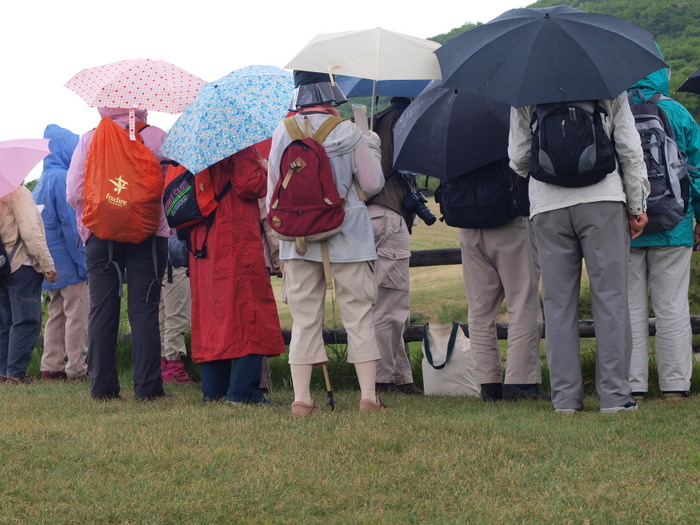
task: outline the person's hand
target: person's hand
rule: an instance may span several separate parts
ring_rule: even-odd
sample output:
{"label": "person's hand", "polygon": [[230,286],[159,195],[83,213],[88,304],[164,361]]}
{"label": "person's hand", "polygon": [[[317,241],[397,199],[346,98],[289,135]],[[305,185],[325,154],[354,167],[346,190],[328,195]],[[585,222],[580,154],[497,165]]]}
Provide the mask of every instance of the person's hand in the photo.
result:
{"label": "person's hand", "polygon": [[58,275],[56,270],[50,270],[52,271],[45,272],[44,275],[45,279],[52,283],[56,283]]}
{"label": "person's hand", "polygon": [[648,217],[646,213],[642,213],[638,215],[628,215],[629,226],[630,228],[631,238],[634,239],[640,236],[643,232],[644,227],[648,224]]}

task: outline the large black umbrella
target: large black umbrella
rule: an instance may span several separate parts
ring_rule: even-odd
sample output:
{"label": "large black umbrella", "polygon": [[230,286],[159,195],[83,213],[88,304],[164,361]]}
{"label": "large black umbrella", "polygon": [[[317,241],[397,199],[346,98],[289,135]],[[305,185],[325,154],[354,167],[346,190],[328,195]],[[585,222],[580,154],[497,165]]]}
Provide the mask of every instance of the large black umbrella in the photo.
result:
{"label": "large black umbrella", "polygon": [[442,87],[440,81],[435,80],[409,105],[396,123],[394,129],[394,169],[422,173],[447,181],[453,180],[464,173],[498,160],[507,157],[510,105],[479,95]]}
{"label": "large black umbrella", "polygon": [[516,107],[542,103],[582,100],[613,99],[631,85],[648,74],[666,66],[650,33],[634,24],[613,16],[585,12],[563,5],[545,8],[523,8],[510,10],[489,22],[459,35],[446,43],[435,51],[441,67],[443,84],[495,98]]}
{"label": "large black umbrella", "polygon": [[690,76],[676,91],[688,92],[698,94],[700,94],[700,68],[690,75]]}

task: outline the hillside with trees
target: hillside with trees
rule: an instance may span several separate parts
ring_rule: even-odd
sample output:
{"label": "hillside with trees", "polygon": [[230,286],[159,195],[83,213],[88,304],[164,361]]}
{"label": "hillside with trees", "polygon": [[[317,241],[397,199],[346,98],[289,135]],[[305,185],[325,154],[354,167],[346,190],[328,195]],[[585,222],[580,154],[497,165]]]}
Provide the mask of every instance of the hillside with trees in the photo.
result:
{"label": "hillside with trees", "polygon": [[[653,34],[659,45],[666,62],[670,66],[672,73],[670,82],[671,96],[686,106],[696,119],[700,121],[700,95],[679,92],[673,93],[692,73],[700,67],[700,0],[569,0],[566,4],[581,10],[615,16],[631,22],[647,30]],[[430,39],[442,43],[470,29],[480,24],[467,24]],[[556,0],[540,0],[526,7],[537,8],[555,6],[563,3]]]}

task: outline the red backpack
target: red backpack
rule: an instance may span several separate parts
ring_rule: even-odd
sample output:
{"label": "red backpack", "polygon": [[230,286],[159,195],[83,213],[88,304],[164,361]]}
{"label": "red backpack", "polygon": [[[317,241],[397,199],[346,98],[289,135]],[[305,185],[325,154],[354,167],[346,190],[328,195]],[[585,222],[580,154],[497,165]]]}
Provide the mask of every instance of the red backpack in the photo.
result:
{"label": "red backpack", "polygon": [[[118,242],[141,243],[156,232],[160,224],[162,205],[163,177],[160,165],[149,148],[142,143],[141,137],[137,134],[138,140],[130,140],[127,130],[123,129],[109,117],[104,116],[95,130],[91,140],[86,162],[83,195],[83,224],[99,238]],[[140,122],[137,126],[137,133],[148,125]]]}
{"label": "red backpack", "polygon": [[292,141],[283,152],[280,165],[280,177],[275,186],[272,196],[267,221],[276,236],[281,239],[295,241],[297,252],[302,256],[306,251],[306,241],[318,241],[326,239],[341,231],[345,213],[344,207],[345,199],[341,198],[335,185],[331,164],[322,144],[333,129],[345,119],[330,115],[311,137],[304,133],[294,117],[283,119]]}

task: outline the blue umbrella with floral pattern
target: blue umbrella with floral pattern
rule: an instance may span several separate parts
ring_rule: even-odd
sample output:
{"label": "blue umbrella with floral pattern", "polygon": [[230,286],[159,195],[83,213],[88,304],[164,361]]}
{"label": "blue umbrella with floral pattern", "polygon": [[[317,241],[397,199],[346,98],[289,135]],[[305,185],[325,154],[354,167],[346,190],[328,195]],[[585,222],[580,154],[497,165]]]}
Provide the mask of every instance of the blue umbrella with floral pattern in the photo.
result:
{"label": "blue umbrella with floral pattern", "polygon": [[203,86],[195,98],[170,129],[160,151],[161,155],[182,164],[192,173],[196,173],[237,152],[270,137],[279,123],[287,114],[287,110],[294,88],[292,73],[274,66],[254,65],[236,70],[220,79]]}

